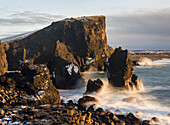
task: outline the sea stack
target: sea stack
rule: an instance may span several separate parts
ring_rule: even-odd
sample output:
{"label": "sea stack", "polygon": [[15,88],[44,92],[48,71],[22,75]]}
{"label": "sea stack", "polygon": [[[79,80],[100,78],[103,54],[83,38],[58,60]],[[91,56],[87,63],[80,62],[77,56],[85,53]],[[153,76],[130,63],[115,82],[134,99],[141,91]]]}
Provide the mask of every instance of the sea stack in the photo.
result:
{"label": "sea stack", "polygon": [[[99,70],[105,70],[106,58],[110,57],[113,52],[113,50],[107,43],[105,27],[105,16],[90,16],[92,17],[71,18],[62,20],[57,22],[53,22],[50,26],[33,33],[25,38],[20,40],[13,41],[9,43],[9,48],[6,52],[9,65],[9,70],[17,70],[20,66],[19,62],[27,60],[29,63],[40,64],[47,64],[50,71],[50,73],[53,77],[53,81],[55,81],[55,85],[60,88],[69,88],[75,86],[76,82],[80,77],[79,72],[86,70],[92,65]],[[73,76],[68,69],[68,68],[75,71]],[[75,65],[70,67],[70,64]],[[65,86],[64,83],[69,83]],[[78,66],[78,71],[76,70]],[[67,73],[64,71],[68,71]]]}
{"label": "sea stack", "polygon": [[118,48],[116,48],[114,52],[109,59],[108,64],[107,73],[109,82],[112,86],[117,87],[123,87],[134,90],[135,89],[137,89],[138,90],[143,88],[143,84],[142,83],[138,78],[138,76],[134,74],[135,70],[134,72],[132,61],[130,59],[129,55],[128,50],[122,50],[122,48],[120,47]]}

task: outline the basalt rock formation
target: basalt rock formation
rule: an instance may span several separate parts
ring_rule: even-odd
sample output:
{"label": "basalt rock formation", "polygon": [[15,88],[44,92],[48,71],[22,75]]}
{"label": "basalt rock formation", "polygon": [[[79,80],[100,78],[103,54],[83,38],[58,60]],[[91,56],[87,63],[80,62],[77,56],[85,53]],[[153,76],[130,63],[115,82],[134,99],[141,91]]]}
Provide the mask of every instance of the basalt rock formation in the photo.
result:
{"label": "basalt rock formation", "polygon": [[8,63],[6,57],[5,48],[4,50],[4,46],[5,45],[1,44],[1,40],[0,42],[0,75],[4,73],[8,70]]}
{"label": "basalt rock formation", "polygon": [[123,87],[134,90],[135,89],[137,89],[138,90],[143,88],[143,84],[142,83],[138,78],[138,76],[134,74],[134,70],[133,68],[132,61],[130,59],[129,54],[127,50],[123,50],[120,48],[116,48],[114,53],[113,53],[109,59],[108,63],[107,74],[109,82],[109,83],[115,87]]}
{"label": "basalt rock formation", "polygon": [[[72,104],[54,105],[50,105],[50,104],[46,105],[42,105],[18,106],[13,107],[15,108],[0,109],[1,113],[0,115],[1,123],[2,124],[12,125],[25,124],[43,125],[47,124],[60,125],[107,125],[149,125],[150,121],[148,120],[141,121],[141,120],[131,113],[125,115],[121,115],[115,114],[114,113],[110,111],[106,111],[100,107],[95,110],[95,109],[89,111],[89,107],[86,111],[86,108],[82,108],[82,106],[72,103]],[[158,121],[157,118],[152,118],[151,122],[152,121]],[[155,122],[150,123],[155,125]]]}
{"label": "basalt rock formation", "polygon": [[92,81],[90,78],[87,84],[87,88],[85,94],[92,93],[92,92],[96,92],[100,91],[103,86],[104,86],[103,82],[99,79]]}
{"label": "basalt rock formation", "polygon": [[43,104],[59,104],[60,102],[60,95],[58,91],[54,85],[52,84],[52,80],[50,79],[49,72],[48,68],[44,65],[39,65],[31,66],[31,67],[26,64],[25,64],[21,70],[22,71],[17,71],[6,73],[5,74],[0,76],[0,101],[1,105],[19,105],[24,104],[22,105],[34,104],[38,104],[36,105]]}
{"label": "basalt rock formation", "polygon": [[79,73],[70,81],[66,77],[67,81],[60,82],[62,81],[57,80],[63,77],[61,75],[57,76],[59,74],[66,74],[62,72],[66,66],[70,62],[78,66],[79,71],[83,71],[87,69],[92,65],[98,69],[103,70],[105,69],[106,59],[108,57],[113,53],[113,49],[109,46],[108,47],[107,42],[105,28],[105,16],[93,16],[91,17],[86,17],[66,19],[57,22],[53,22],[50,26],[33,33],[24,39],[18,40],[8,43],[9,48],[6,52],[9,65],[9,70],[17,70],[20,66],[20,61],[29,61],[30,64],[47,64],[51,74],[55,73],[55,78],[53,78],[56,83],[56,87],[61,85],[58,85],[68,81],[69,85],[74,85],[76,81],[79,77]]}

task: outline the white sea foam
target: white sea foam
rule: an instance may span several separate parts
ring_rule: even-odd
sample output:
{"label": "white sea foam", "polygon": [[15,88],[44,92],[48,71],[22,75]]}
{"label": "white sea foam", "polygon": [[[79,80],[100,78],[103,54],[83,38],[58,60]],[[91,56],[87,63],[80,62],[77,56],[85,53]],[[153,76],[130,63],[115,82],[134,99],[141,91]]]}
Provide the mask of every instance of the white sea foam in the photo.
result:
{"label": "white sea foam", "polygon": [[[170,113],[170,107],[163,105],[155,100],[157,100],[157,98],[151,95],[145,94],[146,93],[155,89],[163,89],[163,87],[159,86],[157,87],[149,88],[149,86],[146,87],[146,89],[139,91],[129,91],[124,89],[116,88],[113,87],[108,84],[108,81],[106,77],[103,78],[99,77],[102,81],[103,81],[104,85],[103,89],[98,93],[95,93],[89,94],[94,97],[99,101],[95,103],[97,107],[101,107],[106,110],[109,110],[115,113],[117,113],[117,110],[119,110],[119,113],[126,114],[131,112],[135,114],[138,117],[143,120],[151,120],[152,117],[156,117],[158,118],[160,122],[155,124],[162,125],[170,125],[170,117],[167,116],[168,113]],[[87,87],[79,89],[71,90],[59,90],[61,95],[61,98],[65,100],[65,101],[72,100],[76,103],[78,100],[78,99],[82,97],[85,92],[86,88]],[[94,76],[95,73],[88,73],[90,74],[86,73],[84,75],[85,78],[94,80],[95,79]],[[97,76],[102,74],[96,74]]]}
{"label": "white sea foam", "polygon": [[170,64],[170,59],[165,59],[153,61],[151,59],[144,57],[145,58],[141,58],[139,61],[139,66],[140,64],[139,68],[152,68],[154,66],[161,66]]}
{"label": "white sea foam", "polygon": [[156,87],[149,86],[144,87],[147,88],[145,89],[149,91],[160,90],[170,90],[170,86],[163,86],[165,87],[161,86],[154,86]]}

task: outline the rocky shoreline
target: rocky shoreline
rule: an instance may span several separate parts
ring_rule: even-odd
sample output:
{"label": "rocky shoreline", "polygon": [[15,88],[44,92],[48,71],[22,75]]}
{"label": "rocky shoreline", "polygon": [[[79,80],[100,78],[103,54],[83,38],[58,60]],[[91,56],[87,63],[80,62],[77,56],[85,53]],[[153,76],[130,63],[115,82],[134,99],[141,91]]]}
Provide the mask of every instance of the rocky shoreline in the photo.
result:
{"label": "rocky shoreline", "polygon": [[170,59],[170,51],[130,51],[130,57],[132,61],[138,61],[142,58],[148,58],[152,60],[153,61],[164,59]]}
{"label": "rocky shoreline", "polygon": [[126,115],[114,114],[110,111],[105,111],[101,108],[100,107],[95,110],[92,105],[88,108],[85,107],[74,103],[70,100],[67,104],[63,103],[59,105],[53,105],[49,104],[43,105],[39,105],[19,106],[13,106],[15,107],[6,106],[5,105],[3,109],[0,109],[0,122],[1,124],[20,125],[44,125],[48,124],[67,125],[117,125],[149,125],[153,120],[154,122],[154,118],[151,120],[145,120],[143,121],[136,117],[131,113],[130,113]]}
{"label": "rocky shoreline", "polygon": [[94,16],[90,17],[86,17],[66,19],[58,22],[54,22],[49,26],[34,33],[28,36],[23,39],[12,41],[8,43],[0,43],[0,124],[19,125],[26,124],[30,125],[34,124],[43,125],[41,124],[78,125],[147,125],[154,121],[156,122],[157,118],[142,121],[142,120],[136,117],[132,113],[126,114],[115,114],[110,111],[105,111],[99,107],[96,110],[93,104],[88,108],[84,103],[92,101],[98,101],[93,97],[87,96],[86,94],[94,92],[99,92],[104,85],[102,81],[99,79],[93,81],[89,79],[87,86],[87,90],[77,103],[75,103],[71,100],[67,103],[63,103],[60,98],[60,92],[56,89],[74,89],[81,84],[86,85],[82,76],[81,73],[93,67],[98,71],[106,71],[109,83],[114,87],[120,87],[124,89],[135,90],[140,90],[142,85],[138,76],[134,74],[133,64],[130,58],[128,50],[124,50],[120,47],[115,49],[111,48],[107,43],[105,27],[105,16]]}

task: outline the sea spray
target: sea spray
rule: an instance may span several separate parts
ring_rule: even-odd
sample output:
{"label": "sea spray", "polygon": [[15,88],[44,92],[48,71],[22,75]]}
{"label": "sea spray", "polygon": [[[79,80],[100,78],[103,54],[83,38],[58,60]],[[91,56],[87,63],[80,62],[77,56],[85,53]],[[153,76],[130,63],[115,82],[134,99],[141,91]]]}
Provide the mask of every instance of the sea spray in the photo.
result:
{"label": "sea spray", "polygon": [[158,67],[168,65],[170,64],[170,59],[164,59],[164,58],[160,60],[153,61],[150,59],[146,57],[142,57],[144,58],[140,58],[138,63],[139,63],[140,66],[136,66],[135,68],[147,68]]}
{"label": "sea spray", "polygon": [[[138,91],[130,91],[126,89],[123,89],[119,87],[112,87],[108,82],[106,73],[101,73],[92,71],[91,73],[84,73],[83,76],[88,80],[90,79],[95,80],[99,78],[103,81],[104,85],[102,89],[97,93],[93,93],[90,95],[94,97],[99,101],[95,103],[95,107],[101,107],[106,110],[109,110],[115,113],[119,110],[119,113],[126,114],[130,112],[134,113],[138,118],[142,119],[151,120],[152,117],[156,117],[158,118],[160,122],[159,121],[158,125],[169,125],[170,123],[169,116],[166,115],[169,113],[170,109],[167,105],[163,105],[158,101],[158,97],[154,96],[149,93],[158,89],[159,90],[164,91],[163,85],[162,87],[156,87],[155,81],[157,84],[158,80],[154,81],[153,77],[153,73],[149,71],[155,70],[154,71],[158,69],[136,68],[138,69],[135,69],[136,73],[141,79],[144,83],[146,89]],[[86,87],[82,88],[73,90],[59,90],[61,94],[61,98],[65,100],[72,100],[75,102],[80,98],[82,97],[86,90]],[[166,68],[168,67],[162,67],[164,72],[165,72],[165,70],[169,71],[170,70]],[[131,101],[127,102],[126,102],[122,100],[127,98]],[[137,101],[133,102],[136,98],[136,100],[140,100],[144,103],[140,103],[140,101]],[[166,89],[169,90],[168,83]],[[141,86],[144,84],[138,84],[141,85],[140,88],[144,88]],[[159,74],[161,78],[161,73],[156,73]],[[149,82],[145,80],[150,80],[150,82]],[[155,84],[153,84],[149,83],[152,82],[153,83]],[[162,86],[162,81],[161,84]],[[165,95],[164,98],[166,97]]]}
{"label": "sea spray", "polygon": [[139,65],[143,66],[147,66],[152,65],[152,60],[146,57],[142,57],[144,58],[140,58],[139,61]]}

